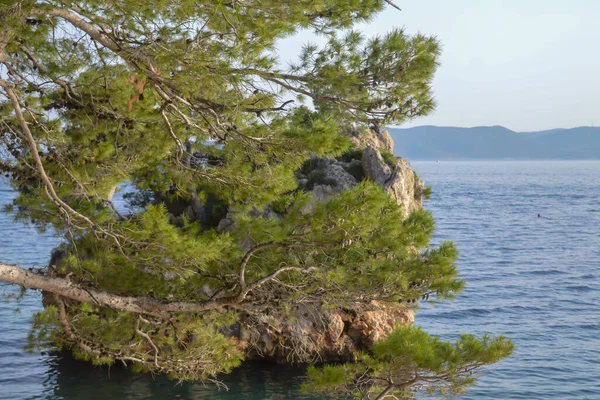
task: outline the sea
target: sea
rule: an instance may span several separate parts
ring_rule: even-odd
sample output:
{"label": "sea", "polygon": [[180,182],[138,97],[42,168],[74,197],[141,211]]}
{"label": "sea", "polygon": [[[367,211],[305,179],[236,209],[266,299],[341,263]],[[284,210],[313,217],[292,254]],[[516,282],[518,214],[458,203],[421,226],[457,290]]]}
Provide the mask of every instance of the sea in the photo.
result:
{"label": "sea", "polygon": [[[454,340],[462,333],[505,335],[514,341],[517,348],[511,357],[485,370],[463,399],[600,399],[600,161],[415,161],[411,164],[434,193],[424,206],[433,213],[436,221],[435,244],[445,240],[455,241],[460,253],[458,263],[461,277],[467,281],[467,287],[455,300],[421,304],[416,314],[416,324],[445,339]],[[46,399],[59,400],[110,399],[309,399],[298,391],[304,376],[304,367],[266,364],[249,364],[222,378],[228,389],[198,384],[180,384],[157,376],[133,374],[119,367],[101,368],[73,360],[68,354],[51,352],[29,354],[24,351],[32,314],[41,309],[41,294],[31,291],[19,303],[9,300],[0,303],[0,399]],[[0,260],[5,263],[17,263],[25,267],[47,265],[50,250],[61,241],[50,233],[40,234],[32,227],[13,222],[9,215],[0,214]],[[0,205],[10,202],[15,195],[5,183],[0,183]],[[0,288],[2,294],[16,293],[14,288],[5,285]]]}

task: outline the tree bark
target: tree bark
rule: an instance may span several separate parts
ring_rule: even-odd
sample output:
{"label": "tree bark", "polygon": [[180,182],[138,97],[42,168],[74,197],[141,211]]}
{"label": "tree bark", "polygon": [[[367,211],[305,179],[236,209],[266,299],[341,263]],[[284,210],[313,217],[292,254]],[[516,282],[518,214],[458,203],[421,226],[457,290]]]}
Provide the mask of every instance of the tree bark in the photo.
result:
{"label": "tree bark", "polygon": [[150,315],[160,318],[168,318],[172,313],[185,312],[203,312],[217,309],[225,305],[233,305],[239,302],[237,297],[228,297],[202,302],[178,302],[164,303],[149,297],[143,297],[123,296],[100,290],[82,287],[72,282],[68,278],[53,277],[30,271],[15,265],[0,264],[0,281],[18,285],[25,288],[42,290],[75,300],[115,309],[121,311]]}
{"label": "tree bark", "polygon": [[385,398],[388,394],[394,387],[391,383],[390,385],[386,387],[386,389],[379,394],[374,400],[380,400]]}

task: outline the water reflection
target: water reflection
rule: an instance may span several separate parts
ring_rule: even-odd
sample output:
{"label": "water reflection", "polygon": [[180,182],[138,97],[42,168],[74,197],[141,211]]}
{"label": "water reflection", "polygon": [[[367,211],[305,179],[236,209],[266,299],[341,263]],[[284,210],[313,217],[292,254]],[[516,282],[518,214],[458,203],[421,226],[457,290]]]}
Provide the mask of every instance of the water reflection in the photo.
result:
{"label": "water reflection", "polygon": [[186,383],[180,384],[164,377],[147,374],[134,374],[119,365],[109,367],[94,367],[87,363],[75,360],[67,353],[54,353],[46,356],[47,378],[44,383],[43,396],[35,395],[27,399],[78,400],[88,399],[159,400],[170,399],[193,400],[215,399],[224,400],[242,399],[246,400],[279,399],[317,399],[313,397],[301,396],[300,386],[304,378],[305,367],[300,366],[278,365],[267,363],[247,363],[230,374],[219,377],[229,390],[217,388],[213,385],[207,385]]}

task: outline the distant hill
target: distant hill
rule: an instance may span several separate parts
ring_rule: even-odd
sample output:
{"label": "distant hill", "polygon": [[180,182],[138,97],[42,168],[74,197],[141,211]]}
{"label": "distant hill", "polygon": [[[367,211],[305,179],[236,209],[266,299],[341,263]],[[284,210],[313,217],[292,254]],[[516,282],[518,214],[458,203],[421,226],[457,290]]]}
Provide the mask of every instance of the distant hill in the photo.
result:
{"label": "distant hill", "polygon": [[570,129],[558,129],[536,132],[516,132],[500,126],[466,128],[450,127],[423,126],[404,129],[392,128],[388,129],[395,142],[394,154],[410,159],[440,160],[459,159],[600,159],[600,128],[592,127],[582,127]]}

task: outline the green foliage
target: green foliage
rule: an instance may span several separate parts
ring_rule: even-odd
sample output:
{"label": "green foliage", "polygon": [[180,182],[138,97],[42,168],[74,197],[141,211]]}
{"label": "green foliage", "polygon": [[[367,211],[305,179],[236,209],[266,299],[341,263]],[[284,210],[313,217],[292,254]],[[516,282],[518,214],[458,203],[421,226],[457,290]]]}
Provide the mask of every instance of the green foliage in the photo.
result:
{"label": "green foliage", "polygon": [[310,367],[308,371],[309,382],[303,386],[306,391],[325,393],[334,393],[343,397],[412,399],[416,395],[422,394],[450,397],[462,394],[474,383],[474,377],[483,367],[497,362],[511,355],[514,348],[513,342],[501,336],[493,337],[486,334],[480,340],[471,335],[463,334],[454,344],[429,335],[420,328],[399,326],[387,338],[375,344],[370,352],[362,354],[356,363],[336,365],[327,365],[321,368]]}
{"label": "green foliage", "polygon": [[427,200],[430,200],[432,192],[432,190],[431,186],[425,186],[422,192],[422,196]]}
{"label": "green foliage", "polygon": [[[0,55],[10,72],[10,83],[0,93],[0,173],[8,174],[19,195],[5,211],[42,229],[53,227],[66,241],[50,272],[85,290],[100,290],[116,296],[133,296],[168,304],[179,302],[205,305],[207,312],[141,314],[69,300],[48,306],[34,317],[29,348],[53,346],[70,348],[77,357],[102,366],[123,361],[137,371],[163,373],[177,379],[208,380],[239,365],[244,356],[243,344],[225,335],[241,316],[289,318],[294,305],[308,300],[325,308],[352,309],[376,300],[397,303],[427,297],[452,298],[465,286],[454,265],[458,254],[452,243],[430,246],[434,223],[430,213],[420,210],[405,218],[401,207],[380,187],[367,181],[323,201],[309,192],[316,184],[332,184],[324,165],[336,157],[357,180],[362,181],[361,150],[352,148],[348,135],[351,130],[363,131],[427,114],[434,107],[430,84],[437,66],[439,46],[435,38],[396,30],[371,40],[351,28],[374,17],[386,5],[384,0],[211,1],[185,0],[176,1],[86,0],[76,2],[45,0],[12,2],[0,10]],[[278,67],[276,41],[307,28],[325,37],[325,46],[306,45],[297,63],[285,70]],[[124,183],[135,189],[128,202],[137,211],[123,215],[112,202],[116,189]],[[360,362],[393,363],[376,348]],[[332,366],[321,381],[345,382],[346,376]],[[311,108],[284,99],[311,100]],[[385,162],[395,166],[395,156],[384,152]]]}
{"label": "green foliage", "polygon": [[[340,193],[329,201],[316,204],[309,219],[303,214],[301,205],[305,198],[301,194],[297,199],[298,206],[288,208],[288,212],[279,220],[239,216],[237,229],[231,234],[241,239],[247,234],[258,243],[281,243],[281,250],[273,250],[261,257],[260,268],[255,270],[257,280],[262,274],[274,271],[278,266],[287,265],[305,269],[304,265],[322,265],[310,278],[311,286],[324,291],[322,298],[329,303],[344,305],[359,293],[372,298],[388,298],[393,301],[418,298],[430,291],[435,292],[440,297],[451,297],[462,289],[463,281],[456,279],[456,267],[454,263],[457,253],[453,245],[447,242],[438,248],[431,248],[421,253],[416,253],[410,249],[427,247],[434,226],[431,214],[425,211],[416,212],[403,222],[401,209],[390,196],[374,183],[364,182],[354,189]],[[293,284],[304,278],[302,273],[284,274],[284,281]],[[302,241],[289,242],[295,232],[302,232]],[[291,252],[285,247],[307,244],[307,248],[298,248]],[[318,245],[322,250],[315,253],[313,245]],[[302,296],[303,291],[299,291],[291,296]]]}
{"label": "green foliage", "polygon": [[42,311],[34,314],[32,321],[32,326],[27,338],[27,343],[24,348],[29,352],[44,350],[55,347],[61,348],[63,343],[60,339],[60,328],[58,322],[56,306],[48,306]]}
{"label": "green foliage", "polygon": [[429,200],[431,196],[432,192],[432,188],[429,186],[425,186],[423,182],[418,175],[414,171],[414,196],[415,200],[423,200],[421,199]]}
{"label": "green foliage", "polygon": [[393,169],[396,165],[396,156],[391,152],[385,150],[381,150],[381,155],[385,163]]}
{"label": "green foliage", "polygon": [[[322,48],[312,45],[306,45],[300,57],[300,61],[292,66],[292,73],[310,76],[304,87],[311,91],[318,108],[336,114],[340,120],[377,120],[380,115],[385,114],[395,123],[401,123],[407,118],[425,115],[433,109],[434,103],[429,90],[431,79],[437,67],[436,60],[439,54],[439,45],[434,38],[421,35],[409,37],[401,30],[393,30],[384,36],[367,39],[359,31],[349,30],[342,36],[335,34],[330,35],[327,45]],[[413,83],[405,86],[406,81]],[[343,99],[343,102],[331,100]]]}

